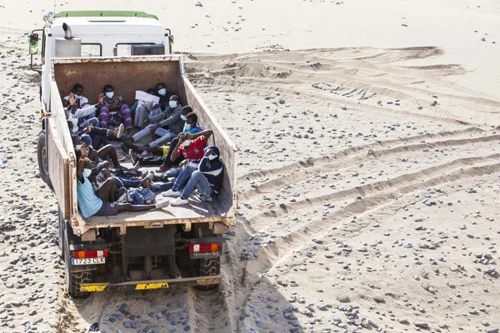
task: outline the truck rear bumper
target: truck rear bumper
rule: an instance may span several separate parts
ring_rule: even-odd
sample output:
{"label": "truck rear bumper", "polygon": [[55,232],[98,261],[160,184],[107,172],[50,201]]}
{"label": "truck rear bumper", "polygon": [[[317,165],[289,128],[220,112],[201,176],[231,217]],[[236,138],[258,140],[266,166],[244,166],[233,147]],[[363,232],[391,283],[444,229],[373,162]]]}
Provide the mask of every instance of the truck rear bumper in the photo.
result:
{"label": "truck rear bumper", "polygon": [[101,292],[111,290],[123,289],[124,290],[133,290],[140,291],[144,290],[165,289],[181,286],[202,286],[219,285],[221,282],[221,275],[216,275],[214,276],[195,277],[159,280],[133,281],[118,283],[92,283],[82,284],[80,288],[80,292]]}

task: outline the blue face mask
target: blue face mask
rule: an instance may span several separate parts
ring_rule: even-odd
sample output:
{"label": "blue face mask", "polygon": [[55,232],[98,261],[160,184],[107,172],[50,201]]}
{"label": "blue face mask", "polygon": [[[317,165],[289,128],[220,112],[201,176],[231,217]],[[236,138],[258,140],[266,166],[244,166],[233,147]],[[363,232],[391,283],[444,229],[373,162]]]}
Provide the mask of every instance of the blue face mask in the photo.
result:
{"label": "blue face mask", "polygon": [[163,88],[159,90],[158,89],[158,94],[162,96],[165,96],[167,92],[168,91],[164,88]]}
{"label": "blue face mask", "polygon": [[169,101],[169,107],[173,109],[175,109],[177,106],[177,101]]}
{"label": "blue face mask", "polygon": [[112,91],[110,92],[106,92],[105,94],[108,99],[112,99],[114,95],[114,92]]}
{"label": "blue face mask", "polygon": [[74,94],[74,98],[77,99],[81,99],[82,97],[82,95]]}
{"label": "blue face mask", "polygon": [[186,122],[187,118],[185,115],[181,114],[180,117],[184,122],[185,120]]}
{"label": "blue face mask", "polygon": [[183,129],[183,133],[184,131],[185,133],[189,131],[191,129],[191,125],[186,123],[185,124]]}

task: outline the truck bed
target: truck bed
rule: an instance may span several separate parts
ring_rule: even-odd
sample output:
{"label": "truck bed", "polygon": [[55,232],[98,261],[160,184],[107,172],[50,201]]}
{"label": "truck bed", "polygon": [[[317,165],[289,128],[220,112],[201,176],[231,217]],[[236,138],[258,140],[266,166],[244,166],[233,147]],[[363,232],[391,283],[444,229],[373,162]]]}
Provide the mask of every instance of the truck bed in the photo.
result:
{"label": "truck bed", "polygon": [[[221,222],[229,226],[236,224],[235,161],[236,147],[204,103],[184,73],[181,55],[162,56],[93,58],[68,58],[52,60],[54,79],[51,83],[51,104],[53,108],[47,126],[49,158],[49,174],[63,217],[72,221],[73,232],[78,235],[86,233],[88,230],[102,227],[153,226],[164,224],[183,224],[187,226],[191,223],[212,222]],[[102,90],[102,83],[111,83],[130,106],[135,99],[135,91],[155,86],[157,82],[165,82],[168,91],[177,93],[183,105],[190,105],[198,116],[198,122],[202,128],[214,130],[207,144],[215,144],[220,149],[225,168],[222,189],[215,203],[200,202],[193,194],[189,200],[189,205],[174,207],[170,206],[143,212],[126,212],[113,216],[96,216],[84,219],[78,211],[76,189],[76,168],[75,155],[60,97],[67,95],[75,83],[81,83],[85,88],[85,94],[91,98],[91,103],[95,103],[95,98]],[[120,154],[127,154],[120,149],[121,142],[114,142],[115,147]],[[173,199],[163,197],[157,192],[158,201]],[[131,168],[131,161],[129,160],[123,166]],[[130,81],[130,73],[135,73],[135,79]],[[158,169],[151,166],[150,170]]]}

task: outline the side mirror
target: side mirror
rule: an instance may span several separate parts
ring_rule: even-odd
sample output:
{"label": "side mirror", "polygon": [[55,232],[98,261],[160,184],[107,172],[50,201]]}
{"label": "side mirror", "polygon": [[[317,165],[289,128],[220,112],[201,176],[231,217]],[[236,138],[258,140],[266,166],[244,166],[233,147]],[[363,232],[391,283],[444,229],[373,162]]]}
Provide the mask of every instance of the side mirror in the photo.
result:
{"label": "side mirror", "polygon": [[169,37],[169,43],[172,44],[174,43],[174,36],[172,35],[167,36]]}
{"label": "side mirror", "polygon": [[34,33],[29,36],[29,53],[30,55],[34,55],[38,53],[39,43],[39,37],[37,33]]}

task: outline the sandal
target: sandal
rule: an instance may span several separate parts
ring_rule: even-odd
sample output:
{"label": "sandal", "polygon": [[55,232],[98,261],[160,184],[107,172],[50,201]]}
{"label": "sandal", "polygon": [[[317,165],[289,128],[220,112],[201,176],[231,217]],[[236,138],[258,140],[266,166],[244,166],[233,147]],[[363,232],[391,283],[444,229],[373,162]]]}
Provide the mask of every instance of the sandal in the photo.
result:
{"label": "sandal", "polygon": [[122,137],[125,127],[123,123],[119,125],[118,130],[116,137],[119,139]]}
{"label": "sandal", "polygon": [[135,164],[137,160],[137,154],[132,150],[134,149],[129,149],[129,151],[128,151],[133,165],[134,164]]}
{"label": "sandal", "polygon": [[148,175],[145,177],[148,179],[152,182],[154,181],[154,175],[155,177],[154,171],[150,171]]}

